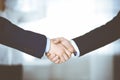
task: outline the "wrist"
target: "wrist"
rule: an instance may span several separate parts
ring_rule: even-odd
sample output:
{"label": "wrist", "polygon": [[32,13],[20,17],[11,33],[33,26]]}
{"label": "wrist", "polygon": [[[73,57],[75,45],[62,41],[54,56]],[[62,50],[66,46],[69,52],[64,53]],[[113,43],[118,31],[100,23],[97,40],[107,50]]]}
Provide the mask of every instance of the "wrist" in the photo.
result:
{"label": "wrist", "polygon": [[76,52],[74,53],[74,57],[75,56],[79,57],[80,56],[80,52],[78,47],[76,43],[72,40],[70,40],[70,41]]}
{"label": "wrist", "polygon": [[51,43],[51,41],[48,37],[47,39],[46,46],[45,53],[48,53],[50,49]]}

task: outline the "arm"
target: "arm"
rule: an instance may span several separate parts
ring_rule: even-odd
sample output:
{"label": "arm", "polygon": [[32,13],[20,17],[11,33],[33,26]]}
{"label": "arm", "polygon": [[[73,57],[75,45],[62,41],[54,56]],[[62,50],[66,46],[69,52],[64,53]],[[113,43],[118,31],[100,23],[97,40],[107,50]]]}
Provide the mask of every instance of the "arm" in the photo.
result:
{"label": "arm", "polygon": [[[61,63],[68,59],[69,59],[69,55],[68,57],[67,54],[72,54],[60,44],[56,45],[58,44],[53,43],[53,41],[47,38],[44,35],[35,33],[30,31],[24,30],[13,24],[9,21],[1,17],[0,18],[0,43],[7,46],[17,49],[31,55],[35,57],[41,58],[42,57],[44,53],[48,53],[51,55],[47,55],[48,59],[49,59],[55,63],[59,63],[57,62]],[[59,62],[58,57],[60,58],[62,62]],[[53,58],[50,57],[52,56]],[[51,60],[52,59],[54,60]]]}
{"label": "arm", "polygon": [[24,30],[13,24],[9,21],[1,17],[0,18],[0,43],[6,45],[24,52],[34,56],[40,58],[43,56],[46,46],[46,36],[39,34],[29,31]]}
{"label": "arm", "polygon": [[[99,48],[108,44],[118,39],[119,37],[120,39],[120,11],[116,17],[115,17],[110,21],[104,25],[97,28],[81,36],[77,37],[73,39],[72,39],[71,43],[68,41],[70,40],[67,40],[63,38],[64,39],[58,38],[54,40],[58,41],[63,45],[68,48],[69,48],[69,51],[74,49],[70,49],[72,48],[72,46],[75,48],[74,52],[74,54],[76,50],[77,52],[78,53],[80,52],[80,54],[79,56],[82,55],[83,55],[89,52]],[[71,44],[72,42],[72,45],[69,45]]]}
{"label": "arm", "polygon": [[118,39],[119,37],[120,39],[120,11],[116,17],[115,17],[110,21],[104,25],[97,28],[83,35],[73,39],[77,45],[80,51],[80,55],[83,55],[89,52],[101,47],[106,45]]}

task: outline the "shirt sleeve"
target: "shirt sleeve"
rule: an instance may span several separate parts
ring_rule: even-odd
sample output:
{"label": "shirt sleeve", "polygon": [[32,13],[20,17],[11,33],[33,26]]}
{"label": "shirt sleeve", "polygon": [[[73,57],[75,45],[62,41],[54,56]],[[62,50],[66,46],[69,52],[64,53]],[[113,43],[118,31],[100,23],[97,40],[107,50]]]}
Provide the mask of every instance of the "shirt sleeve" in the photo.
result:
{"label": "shirt sleeve", "polygon": [[75,48],[76,52],[75,54],[74,52],[74,56],[75,56],[79,57],[80,55],[80,50],[79,50],[77,45],[76,44],[73,40],[70,40],[71,43],[74,48]]}
{"label": "shirt sleeve", "polygon": [[47,38],[46,49],[45,48],[45,53],[49,53],[48,52],[50,49],[50,40],[51,39]]}

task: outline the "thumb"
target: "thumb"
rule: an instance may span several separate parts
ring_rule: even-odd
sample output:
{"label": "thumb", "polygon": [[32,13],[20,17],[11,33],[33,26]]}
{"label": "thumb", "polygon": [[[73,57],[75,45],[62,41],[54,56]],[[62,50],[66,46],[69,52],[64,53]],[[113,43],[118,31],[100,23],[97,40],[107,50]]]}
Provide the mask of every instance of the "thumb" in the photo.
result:
{"label": "thumb", "polygon": [[52,39],[55,44],[57,44],[61,42],[60,39],[56,38],[54,39]]}

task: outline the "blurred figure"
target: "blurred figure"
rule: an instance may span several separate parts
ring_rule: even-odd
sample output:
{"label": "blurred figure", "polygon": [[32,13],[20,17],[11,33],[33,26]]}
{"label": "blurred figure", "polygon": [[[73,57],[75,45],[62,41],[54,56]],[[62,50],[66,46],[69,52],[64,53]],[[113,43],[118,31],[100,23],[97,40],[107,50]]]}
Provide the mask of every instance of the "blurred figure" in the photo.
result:
{"label": "blurred figure", "polygon": [[5,4],[5,0],[0,0],[0,11],[4,11],[5,7],[4,2]]}

